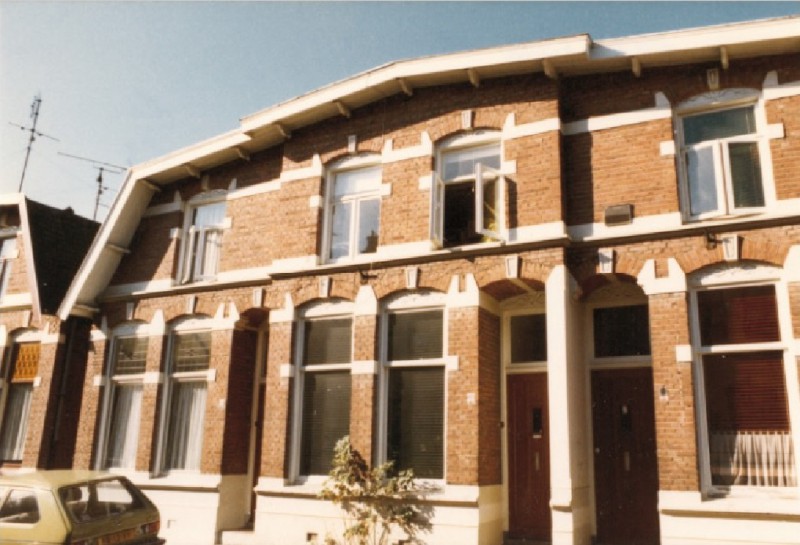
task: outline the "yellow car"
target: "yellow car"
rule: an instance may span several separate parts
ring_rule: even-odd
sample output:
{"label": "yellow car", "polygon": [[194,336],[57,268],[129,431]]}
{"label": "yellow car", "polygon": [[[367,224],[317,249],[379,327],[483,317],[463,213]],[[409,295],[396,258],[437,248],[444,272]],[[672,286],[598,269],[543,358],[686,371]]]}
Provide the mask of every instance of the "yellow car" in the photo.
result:
{"label": "yellow car", "polygon": [[55,544],[62,545],[162,545],[165,540],[158,538],[160,519],[158,510],[147,497],[126,478],[101,472],[73,470],[51,470],[0,476],[0,544],[5,545]]}

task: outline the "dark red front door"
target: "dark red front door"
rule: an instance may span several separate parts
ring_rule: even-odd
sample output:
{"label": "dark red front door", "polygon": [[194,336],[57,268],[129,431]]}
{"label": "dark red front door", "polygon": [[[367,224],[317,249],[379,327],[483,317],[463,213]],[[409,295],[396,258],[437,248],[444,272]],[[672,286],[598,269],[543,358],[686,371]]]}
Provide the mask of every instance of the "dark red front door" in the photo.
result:
{"label": "dark red front door", "polygon": [[509,535],[514,538],[524,538],[550,541],[551,535],[549,440],[547,386],[547,375],[543,373],[533,374],[509,375],[507,380],[508,406],[509,511]]}
{"label": "dark red front door", "polygon": [[649,368],[592,371],[592,393],[595,487],[598,543],[618,545],[654,545],[659,543],[659,522],[657,508],[658,477],[655,438],[652,372]]}

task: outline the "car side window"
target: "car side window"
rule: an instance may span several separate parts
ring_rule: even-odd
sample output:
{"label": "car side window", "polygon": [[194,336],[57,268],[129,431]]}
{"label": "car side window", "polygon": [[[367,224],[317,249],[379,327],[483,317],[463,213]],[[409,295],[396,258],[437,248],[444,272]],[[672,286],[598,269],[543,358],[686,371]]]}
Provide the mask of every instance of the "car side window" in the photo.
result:
{"label": "car side window", "polygon": [[40,518],[40,513],[35,491],[24,489],[11,489],[0,506],[0,523],[23,524],[32,524],[38,522]]}

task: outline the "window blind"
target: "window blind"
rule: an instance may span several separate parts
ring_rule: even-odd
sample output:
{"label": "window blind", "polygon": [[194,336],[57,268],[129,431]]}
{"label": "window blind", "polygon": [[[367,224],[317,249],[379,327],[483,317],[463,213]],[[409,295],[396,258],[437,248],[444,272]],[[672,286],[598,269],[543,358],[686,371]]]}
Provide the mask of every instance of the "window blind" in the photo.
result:
{"label": "window blind", "polygon": [[210,356],[211,332],[198,332],[196,333],[187,333],[179,334],[174,337],[173,360],[173,372],[186,372],[207,370],[209,366]]}
{"label": "window blind", "polygon": [[340,319],[310,320],[305,323],[304,350],[304,365],[309,365],[343,363],[350,363],[352,359],[352,318],[342,318]]}
{"label": "window blind", "polygon": [[340,439],[349,434],[350,419],[351,375],[349,371],[339,371],[335,372],[326,372],[306,373],[304,380],[302,430],[302,440],[300,470],[301,475],[326,475],[330,470],[335,444]]}
{"label": "window blind", "polygon": [[444,367],[424,367],[422,368],[396,368],[391,370],[389,378],[388,458],[395,461],[396,469],[413,469],[415,477],[439,479],[443,477],[444,437]]}
{"label": "window blind", "polygon": [[701,344],[705,346],[724,344],[739,344],[780,341],[780,336],[774,286],[753,286],[743,288],[703,291],[698,293],[698,301],[700,321]]}
{"label": "window blind", "polygon": [[388,359],[394,361],[443,358],[443,310],[438,310],[408,313],[389,314],[389,347]]}
{"label": "window blind", "polygon": [[116,339],[116,347],[113,374],[139,374],[145,372],[148,341],[147,337],[127,337]]}

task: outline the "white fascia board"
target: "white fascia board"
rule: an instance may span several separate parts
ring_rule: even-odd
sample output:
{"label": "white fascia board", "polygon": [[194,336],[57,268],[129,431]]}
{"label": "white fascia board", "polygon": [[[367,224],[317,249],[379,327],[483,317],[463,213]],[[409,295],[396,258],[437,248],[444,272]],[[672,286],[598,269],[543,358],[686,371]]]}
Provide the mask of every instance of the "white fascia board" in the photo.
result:
{"label": "white fascia board", "polygon": [[[123,239],[128,240],[132,235],[131,226],[136,227],[149,201],[149,195],[145,198],[144,192],[152,191],[141,184],[137,184],[138,179],[132,177],[132,170],[129,170],[127,175],[106,219],[102,224],[71,284],[58,310],[59,319],[67,320],[79,298],[84,302],[88,299],[92,300],[105,288],[111,277],[121,256],[119,253],[107,248],[109,241],[117,242]],[[108,263],[109,259],[117,260],[113,263]]]}
{"label": "white fascia board", "polygon": [[241,123],[241,131],[246,132],[254,131],[292,116],[386,83],[405,78],[417,78],[429,75],[483,67],[577,55],[588,55],[591,45],[591,38],[587,34],[571,37],[436,56],[390,63],[341,81],[259,112],[242,118]]}
{"label": "white fascia board", "polygon": [[35,263],[35,253],[32,241],[30,220],[27,208],[27,200],[21,195],[19,201],[19,205],[20,223],[24,240],[26,265],[29,289],[31,296],[31,307],[37,322],[41,316],[40,295],[38,289],[38,278]]}
{"label": "white fascia board", "polygon": [[132,177],[138,179],[145,179],[166,170],[190,163],[194,160],[247,143],[252,139],[240,130],[236,129],[223,134],[186,147],[166,155],[141,164],[134,167]]}
{"label": "white fascia board", "polygon": [[595,41],[590,56],[591,60],[599,60],[650,55],[740,44],[800,37],[798,30],[800,23],[800,17],[796,16],[704,27]]}

